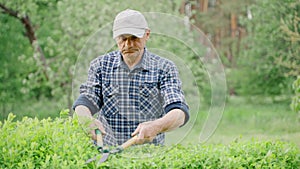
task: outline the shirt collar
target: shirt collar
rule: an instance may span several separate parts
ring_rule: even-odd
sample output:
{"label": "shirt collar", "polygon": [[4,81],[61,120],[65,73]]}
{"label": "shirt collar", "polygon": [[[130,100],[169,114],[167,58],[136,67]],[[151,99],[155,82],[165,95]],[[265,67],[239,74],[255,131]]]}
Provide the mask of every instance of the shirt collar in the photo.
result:
{"label": "shirt collar", "polygon": [[[147,49],[148,48],[144,48],[144,53],[143,53],[141,61],[134,67],[134,69],[139,68],[145,69],[146,70],[150,70],[150,64],[151,56]],[[118,57],[116,62],[115,63],[113,67],[115,68],[118,67],[125,67],[129,68],[128,67],[126,64],[123,60],[121,52],[120,51],[117,53],[117,57]]]}

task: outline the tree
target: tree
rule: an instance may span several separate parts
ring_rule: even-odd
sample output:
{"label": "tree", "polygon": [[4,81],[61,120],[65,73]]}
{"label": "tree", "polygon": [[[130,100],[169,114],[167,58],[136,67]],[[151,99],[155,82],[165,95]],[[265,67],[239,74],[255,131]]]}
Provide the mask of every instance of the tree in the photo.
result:
{"label": "tree", "polygon": [[[18,86],[11,84],[10,85],[15,86],[23,98],[24,93],[28,99],[45,97],[56,100],[57,104],[67,104],[70,109],[74,98],[72,98],[72,82],[74,74],[75,64],[78,56],[89,38],[100,28],[112,23],[115,15],[122,10],[128,8],[132,8],[146,12],[150,11],[163,12],[178,15],[178,9],[180,4],[179,0],[168,1],[164,3],[157,1],[153,3],[155,5],[148,5],[148,1],[133,0],[124,2],[112,1],[98,1],[98,0],[74,2],[71,0],[28,0],[25,4],[22,0],[10,1],[0,0],[1,17],[9,20],[10,22],[4,22],[8,28],[18,23],[18,29],[4,29],[3,32],[11,32],[7,38],[22,37],[22,43],[27,52],[24,53],[23,48],[15,48],[16,53],[9,54],[16,59],[21,55],[19,58],[24,64],[28,65],[29,69],[21,72],[22,76],[17,76]],[[18,46],[21,42],[15,41],[4,41],[4,47],[7,54],[14,47]],[[86,58],[94,58],[104,53],[83,53],[90,56],[86,56]],[[11,91],[7,90],[7,86],[1,85],[3,93],[10,94]],[[105,37],[111,37],[111,29],[109,32]],[[81,66],[79,62],[76,68],[77,70]],[[131,7],[133,3],[136,7]],[[11,61],[7,64],[12,65]],[[9,58],[8,54],[5,58]]]}
{"label": "tree", "polygon": [[[278,63],[278,60],[287,60],[293,56],[295,62],[299,56],[297,44],[293,44],[287,37],[287,32],[283,30],[285,27],[282,21],[287,21],[294,15],[296,11],[299,11],[299,2],[295,0],[277,2],[270,0],[263,1],[258,1],[253,5],[249,7],[253,17],[251,18],[244,18],[243,22],[247,26],[248,36],[244,41],[247,48],[244,52],[244,56],[241,60],[241,63],[246,71],[240,76],[246,77],[242,83],[244,83],[243,93],[253,94],[276,95],[283,94],[287,95],[291,93],[291,83],[295,77],[287,74],[292,70]],[[294,64],[287,64],[291,66]]]}
{"label": "tree", "polygon": [[287,76],[291,76],[296,78],[292,85],[294,92],[294,96],[292,100],[291,106],[294,111],[298,113],[300,118],[300,62],[300,24],[299,25],[300,17],[300,2],[298,1],[292,1],[292,2],[289,6],[291,11],[289,16],[288,14],[286,17],[281,17],[281,24],[280,28],[283,33],[284,39],[287,45],[288,45],[287,52],[279,56],[280,57],[275,60],[275,62],[283,67],[287,68],[288,70],[286,74]]}
{"label": "tree", "polygon": [[[0,31],[0,37],[1,41],[0,48],[0,65],[2,69],[0,72],[0,78],[1,82],[0,89],[0,94],[1,108],[2,116],[6,116],[5,113],[12,111],[15,105],[11,103],[16,102],[16,98],[21,98],[23,95],[22,91],[23,89],[23,79],[32,71],[32,67],[28,64],[21,61],[24,57],[32,54],[32,48],[27,46],[30,46],[28,39],[26,39],[22,33],[23,28],[22,24],[18,20],[14,19],[10,16],[0,14],[0,20],[1,24]],[[14,33],[18,31],[20,33]]]}
{"label": "tree", "polygon": [[[205,32],[205,33],[210,39],[217,50],[225,66],[228,71],[237,70],[239,69],[239,65],[237,65],[237,61],[239,58],[243,49],[242,42],[242,38],[246,37],[246,32],[245,27],[241,25],[240,21],[240,17],[247,15],[247,8],[252,2],[251,0],[243,1],[234,1],[212,0],[185,0],[182,4],[181,9],[181,13],[185,13],[195,25]],[[230,91],[229,89],[230,94],[236,94],[235,88],[237,87],[235,84],[235,78],[232,78],[231,73],[227,77],[228,82]],[[188,10],[192,10],[189,13]]]}

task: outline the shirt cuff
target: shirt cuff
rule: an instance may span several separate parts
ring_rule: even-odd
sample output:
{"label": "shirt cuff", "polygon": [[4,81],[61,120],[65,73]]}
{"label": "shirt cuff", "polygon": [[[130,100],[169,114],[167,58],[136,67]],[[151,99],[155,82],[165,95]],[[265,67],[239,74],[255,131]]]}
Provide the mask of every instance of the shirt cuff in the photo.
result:
{"label": "shirt cuff", "polygon": [[165,112],[167,113],[173,109],[180,109],[185,113],[185,117],[184,124],[183,123],[180,127],[184,126],[188,121],[190,116],[189,113],[189,108],[185,103],[179,102],[176,102],[172,103],[166,106],[165,108]]}
{"label": "shirt cuff", "polygon": [[93,116],[96,112],[97,114],[98,108],[84,95],[82,93],[74,103],[72,107],[73,110],[75,110],[76,106],[83,105],[87,107],[88,107],[91,112],[91,113]]}

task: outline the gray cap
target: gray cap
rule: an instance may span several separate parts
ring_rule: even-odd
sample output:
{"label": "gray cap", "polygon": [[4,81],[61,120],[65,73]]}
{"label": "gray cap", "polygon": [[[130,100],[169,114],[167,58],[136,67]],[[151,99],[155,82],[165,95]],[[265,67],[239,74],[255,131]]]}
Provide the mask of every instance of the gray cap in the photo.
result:
{"label": "gray cap", "polygon": [[126,34],[130,34],[135,36],[139,38],[142,38],[144,34],[146,29],[150,29],[148,28],[148,24],[143,14],[138,11],[127,9],[127,10],[120,12],[115,18],[113,25],[113,38],[115,38],[121,35]]}

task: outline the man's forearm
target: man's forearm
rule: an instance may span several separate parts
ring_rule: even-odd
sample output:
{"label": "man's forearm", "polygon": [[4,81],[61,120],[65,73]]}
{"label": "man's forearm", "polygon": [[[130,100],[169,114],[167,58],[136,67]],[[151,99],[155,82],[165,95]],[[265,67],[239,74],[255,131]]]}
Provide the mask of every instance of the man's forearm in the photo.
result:
{"label": "man's forearm", "polygon": [[78,105],[80,106],[76,106],[75,111],[75,115],[77,115],[78,119],[80,124],[84,125],[88,125],[87,124],[94,120],[92,116],[91,112],[88,107],[87,107],[83,105]]}
{"label": "man's forearm", "polygon": [[83,105],[78,105],[80,106],[76,106],[75,111],[75,113],[78,117],[79,122],[82,126],[83,124],[83,128],[88,131],[92,134],[92,137],[95,141],[96,139],[95,128],[100,130],[102,134],[106,134],[106,132],[101,122],[96,119],[94,119],[91,112],[89,108]]}
{"label": "man's forearm", "polygon": [[166,132],[175,129],[184,124],[185,118],[185,113],[180,109],[173,109],[164,116],[163,117],[158,119],[154,121],[159,129],[160,132],[158,133]]}
{"label": "man's forearm", "polygon": [[76,105],[75,112],[78,116],[80,116],[92,117],[92,115],[88,107],[81,105],[77,106]]}

